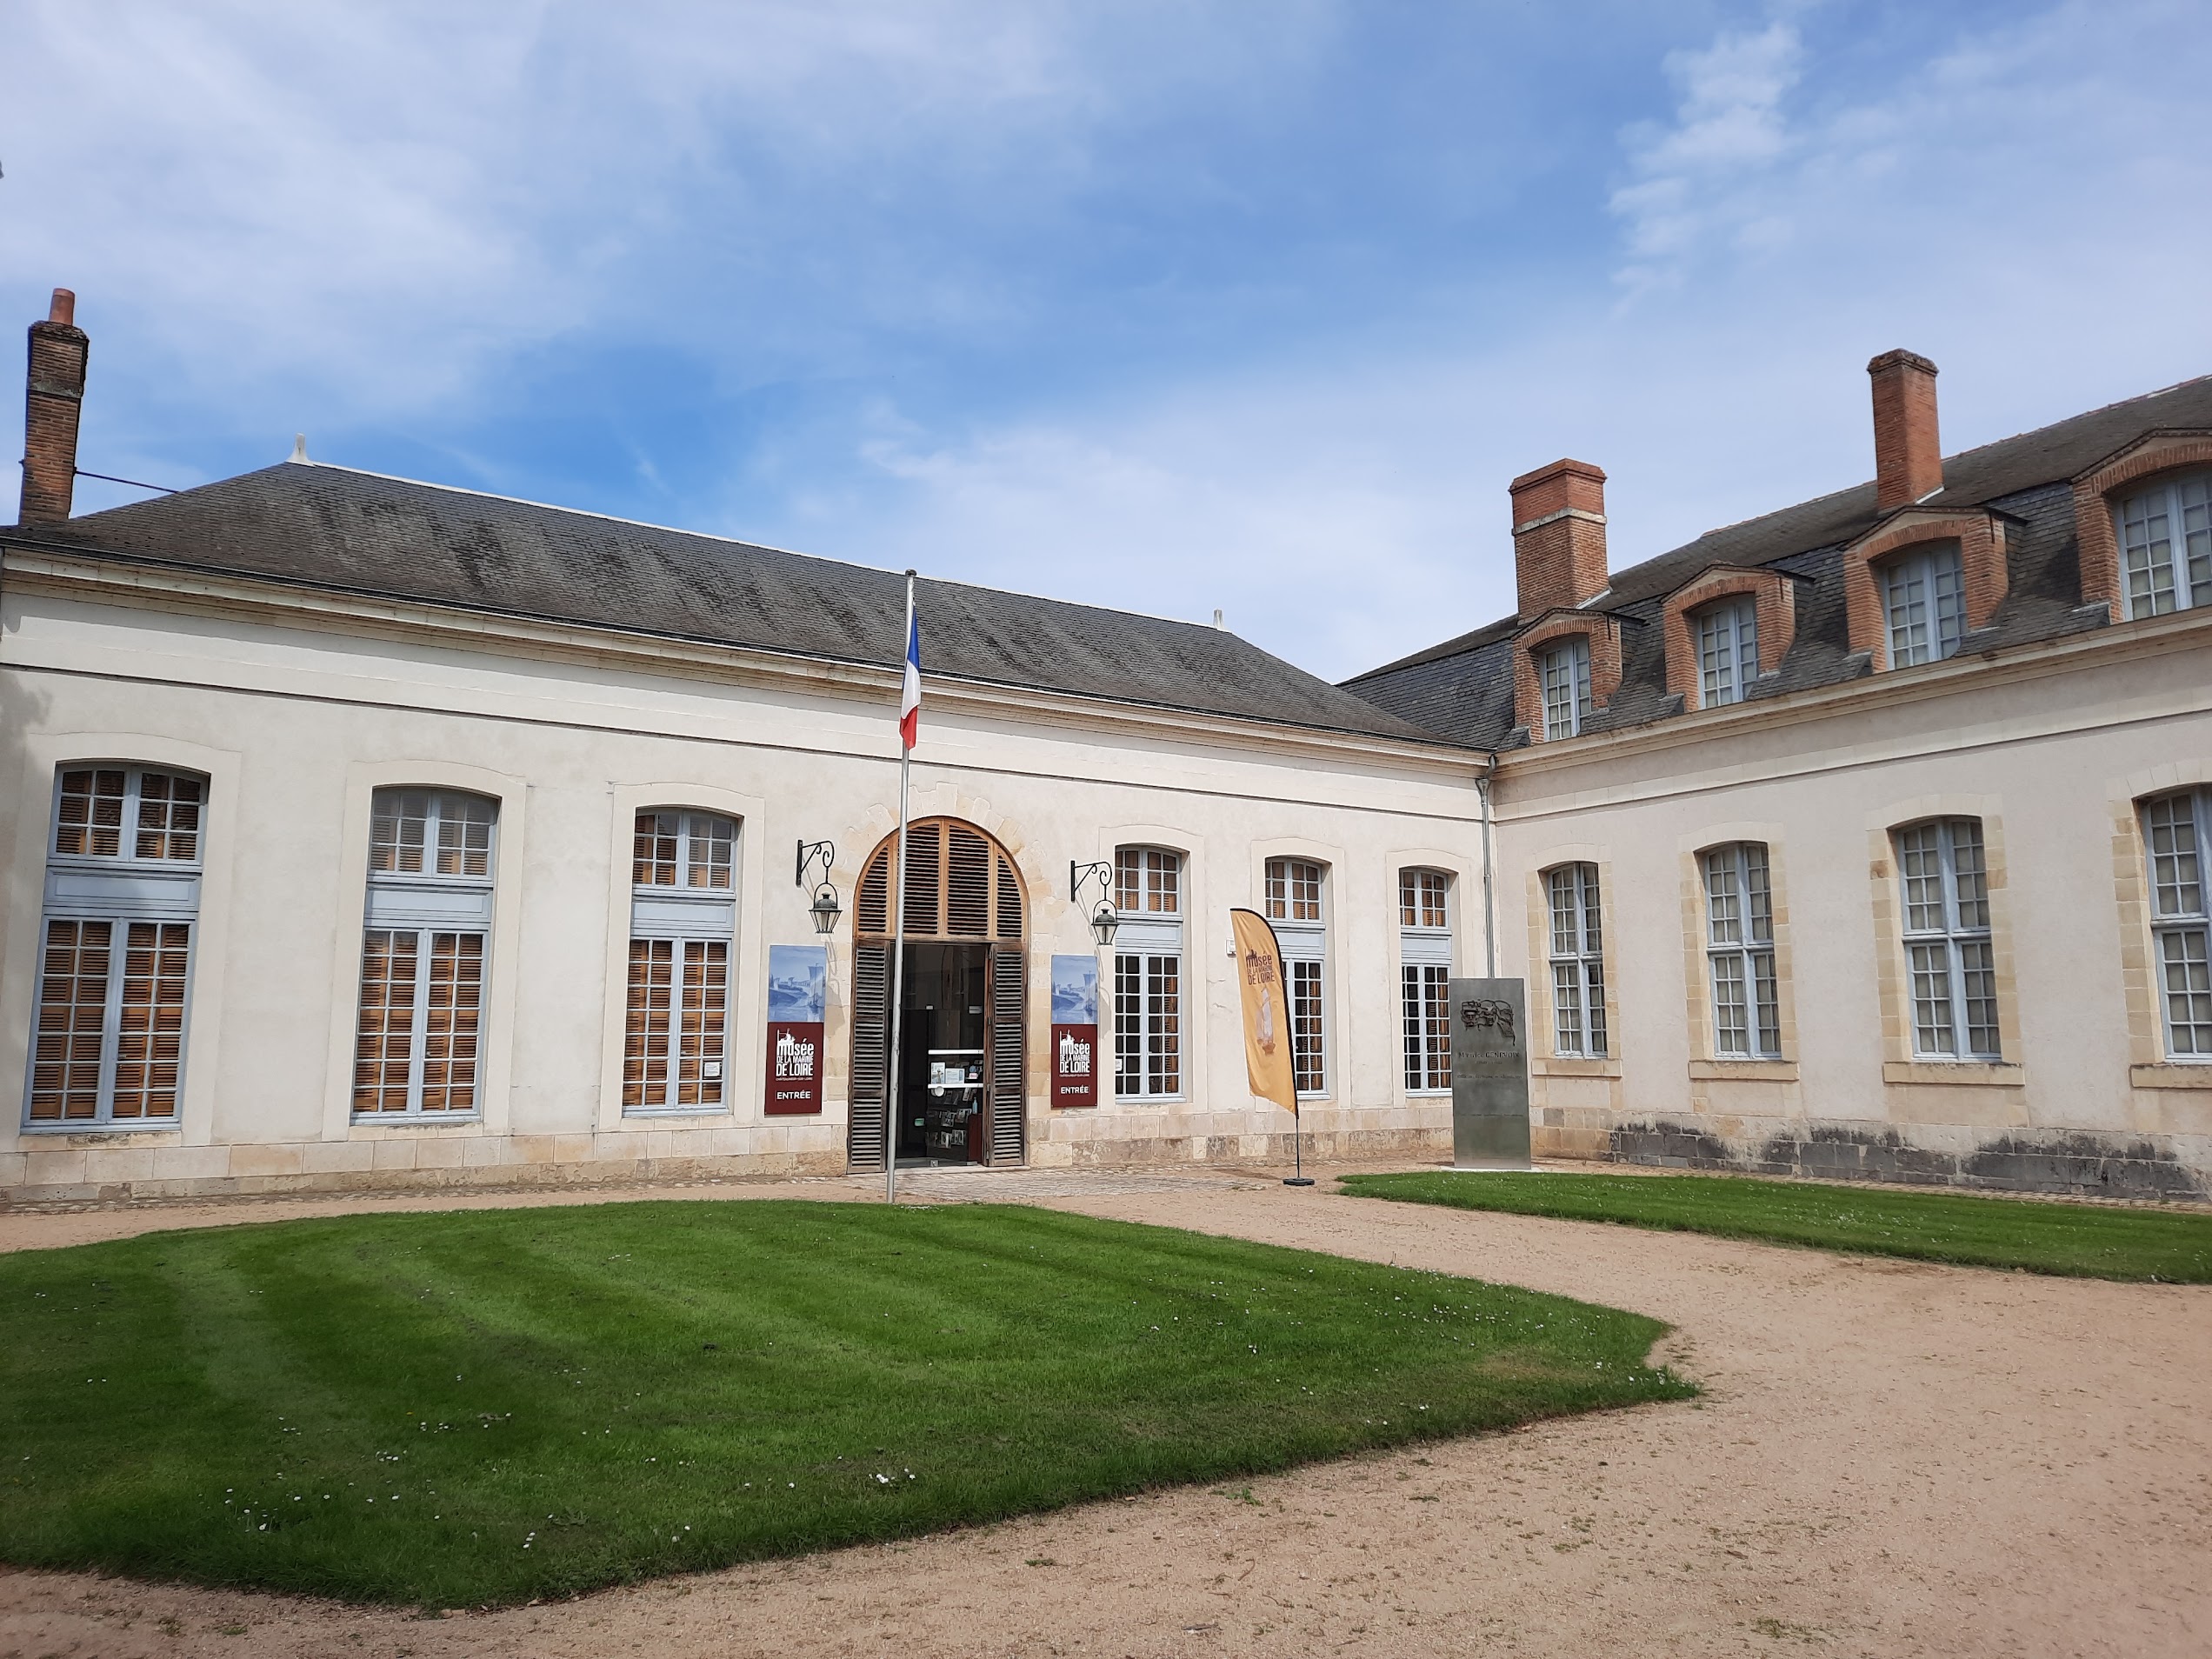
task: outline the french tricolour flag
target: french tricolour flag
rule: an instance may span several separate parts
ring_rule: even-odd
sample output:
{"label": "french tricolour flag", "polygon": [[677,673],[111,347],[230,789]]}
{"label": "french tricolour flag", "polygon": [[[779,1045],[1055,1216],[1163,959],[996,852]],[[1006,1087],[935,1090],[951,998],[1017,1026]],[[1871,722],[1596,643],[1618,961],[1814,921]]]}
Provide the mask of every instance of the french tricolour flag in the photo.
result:
{"label": "french tricolour flag", "polygon": [[921,687],[918,637],[918,619],[909,602],[909,623],[899,725],[903,749],[910,751],[917,741],[921,696]]}

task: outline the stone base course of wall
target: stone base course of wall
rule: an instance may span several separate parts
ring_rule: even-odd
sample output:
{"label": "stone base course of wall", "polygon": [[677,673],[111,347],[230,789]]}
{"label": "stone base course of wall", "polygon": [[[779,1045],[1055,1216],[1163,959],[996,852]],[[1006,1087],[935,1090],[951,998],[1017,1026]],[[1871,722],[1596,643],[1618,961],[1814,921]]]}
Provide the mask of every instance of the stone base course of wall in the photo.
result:
{"label": "stone base course of wall", "polygon": [[[838,1149],[673,1156],[661,1143],[663,1136],[583,1135],[362,1141],[206,1147],[65,1147],[0,1156],[0,1210],[246,1196],[562,1189],[845,1176],[848,1171],[840,1134]],[[1295,1153],[1290,1131],[1261,1134],[1236,1133],[1036,1143],[1032,1167],[1093,1169],[1290,1163]],[[1305,1136],[1304,1156],[1339,1161],[1449,1157],[1449,1129],[1401,1127],[1313,1132]]]}
{"label": "stone base course of wall", "polygon": [[[1048,1143],[1035,1149],[1034,1166],[1090,1169],[1170,1166],[1182,1163],[1290,1163],[1298,1154],[1291,1129],[1280,1131],[1102,1139]],[[1351,1162],[1449,1158],[1453,1147],[1449,1125],[1307,1131],[1302,1155],[1305,1159]]]}
{"label": "stone base course of wall", "polygon": [[1611,1122],[1608,1113],[1546,1112],[1536,1135],[1538,1156],[1593,1158],[1633,1164],[1852,1182],[2079,1196],[2172,1201],[2212,1202],[2212,1137],[1931,1126],[1740,1119],[1697,1121],[1661,1116]]}

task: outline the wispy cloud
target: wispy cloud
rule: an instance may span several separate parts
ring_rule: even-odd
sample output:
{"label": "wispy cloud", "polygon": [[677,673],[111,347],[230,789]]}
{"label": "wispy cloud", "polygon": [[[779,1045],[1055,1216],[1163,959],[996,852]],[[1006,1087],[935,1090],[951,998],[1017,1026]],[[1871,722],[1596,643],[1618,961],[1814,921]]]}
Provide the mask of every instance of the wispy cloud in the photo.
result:
{"label": "wispy cloud", "polygon": [[1589,19],[1542,8],[1384,9],[1316,0],[1268,8],[1164,0],[872,0],[337,8],[276,0],[102,5],[2,0],[10,50],[0,60],[0,295],[27,321],[57,281],[78,287],[96,343],[87,441],[121,474],[176,483],[277,458],[302,425],[321,455],[1026,589],[1230,623],[1306,666],[1339,676],[1487,620],[1511,602],[1504,481],[1567,452],[1608,469],[1616,561],[1866,475],[1865,359],[1905,343],[1943,363],[1944,433],[1955,447],[2212,367],[2212,319],[2200,302],[2212,234],[2190,207],[2212,191],[2200,89],[2212,80],[2212,31],[2180,0],[1901,8],[1855,0],[1730,14],[1618,0]]}
{"label": "wispy cloud", "polygon": [[1663,67],[1680,99],[1671,124],[1637,123],[1624,135],[1627,160],[1637,181],[1615,190],[1609,205],[1622,222],[1629,262],[1621,276],[1633,288],[1676,276],[1702,243],[1717,237],[1770,243],[1780,231],[1763,195],[1743,188],[1788,158],[1793,142],[1782,110],[1782,100],[1801,79],[1804,49],[1792,23],[1778,18],[1757,32],[1726,32],[1707,47],[1669,53]]}

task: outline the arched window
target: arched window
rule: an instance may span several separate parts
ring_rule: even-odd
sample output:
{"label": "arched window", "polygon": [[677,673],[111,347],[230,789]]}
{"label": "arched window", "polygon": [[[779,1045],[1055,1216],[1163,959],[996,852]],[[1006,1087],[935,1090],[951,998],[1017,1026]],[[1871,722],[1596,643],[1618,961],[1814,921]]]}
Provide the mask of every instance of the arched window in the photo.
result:
{"label": "arched window", "polygon": [[2209,916],[2203,855],[2212,836],[2212,790],[2200,790],[2153,798],[2142,803],[2142,816],[2151,882],[2155,969],[2162,1007],[2167,1055],[2171,1060],[2195,1062],[2212,1061],[2212,916]]}
{"label": "arched window", "polygon": [[1451,1088],[1448,983],[1451,969],[1453,943],[1449,911],[1449,879],[1442,871],[1408,868],[1399,872],[1401,985],[1405,1088],[1410,1092],[1442,1092]]}
{"label": "arched window", "polygon": [[449,1120],[480,1111],[480,1047],[496,860],[497,803],[483,797],[429,789],[379,789],[373,800],[352,1110],[360,1117]]}
{"label": "arched window", "polygon": [[2135,619],[2212,603],[2212,474],[2199,473],[2158,482],[2118,503],[2114,510],[2129,616]]}
{"label": "arched window", "polygon": [[1182,854],[1167,849],[1123,846],[1116,850],[1115,908],[1121,920],[1115,941],[1114,1010],[1116,1096],[1124,1099],[1155,1099],[1182,1095],[1182,987],[1185,946]]}
{"label": "arched window", "polygon": [[1599,875],[1596,863],[1576,863],[1556,867],[1543,874],[1550,923],[1549,963],[1552,976],[1556,1054],[1570,1057],[1602,1057],[1609,1055]]}
{"label": "arched window", "polygon": [[65,764],[57,773],[49,847],[26,1120],[30,1128],[89,1128],[171,1123],[177,1118],[185,1025],[203,853],[204,778],[170,770],[124,763]]}
{"label": "arched window", "polygon": [[1327,927],[1324,911],[1325,867],[1316,861],[1296,858],[1275,858],[1265,863],[1265,910],[1277,937],[1288,976],[1295,1087],[1301,1096],[1322,1096],[1327,1092],[1329,1041],[1325,986]]}
{"label": "arched window", "polygon": [[1588,637],[1578,636],[1562,640],[1536,652],[1536,665],[1542,701],[1545,741],[1554,741],[1578,735],[1593,711],[1590,648]]}
{"label": "arched window", "polygon": [[1939,543],[1912,548],[1882,567],[1878,573],[1882,596],[1889,667],[1900,668],[1946,659],[1955,653],[1966,630],[1965,599],[1961,551],[1957,543]]}
{"label": "arched window", "polygon": [[697,810],[650,809],[636,814],[623,1092],[623,1110],[632,1114],[721,1110],[725,1104],[730,963],[736,923],[735,864],[737,824],[729,817]]}
{"label": "arched window", "polygon": [[1706,903],[1707,946],[1715,1026],[1715,1052],[1717,1057],[1772,1059],[1781,1056],[1780,1023],[1768,848],[1761,843],[1742,843],[1709,849],[1702,855]]}
{"label": "arched window", "polygon": [[1701,707],[1715,707],[1740,702],[1760,669],[1756,600],[1748,595],[1728,598],[1698,610],[1692,617],[1700,677]]}
{"label": "arched window", "polygon": [[1982,823],[1974,817],[1932,819],[1899,829],[1895,835],[1904,910],[1903,942],[1912,983],[1915,1054],[1926,1057],[1992,1060],[2001,1058],[1995,963]]}

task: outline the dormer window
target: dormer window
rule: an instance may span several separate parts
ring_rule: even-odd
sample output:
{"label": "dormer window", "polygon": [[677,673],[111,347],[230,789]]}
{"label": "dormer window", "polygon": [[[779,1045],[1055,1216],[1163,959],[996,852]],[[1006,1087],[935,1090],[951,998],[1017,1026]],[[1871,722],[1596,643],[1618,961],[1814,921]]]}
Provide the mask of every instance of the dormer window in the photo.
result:
{"label": "dormer window", "polygon": [[2122,501],[2115,510],[2129,617],[2137,619],[2212,603],[2212,474],[2200,473],[2157,483]]}
{"label": "dormer window", "polygon": [[1947,659],[1956,652],[1966,630],[1965,594],[1960,549],[1956,543],[1940,543],[1912,549],[1879,570],[1887,634],[1889,666],[1902,668]]}
{"label": "dormer window", "polygon": [[1592,711],[1591,669],[1589,639],[1580,636],[1564,639],[1538,652],[1537,660],[1542,695],[1545,741],[1555,741],[1579,735]]}
{"label": "dormer window", "polygon": [[1701,706],[1709,708],[1741,702],[1751,680],[1758,674],[1759,657],[1756,601],[1748,595],[1726,600],[1699,611],[1694,618],[1701,690]]}

